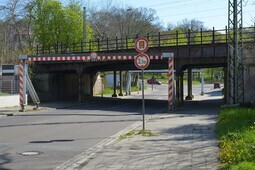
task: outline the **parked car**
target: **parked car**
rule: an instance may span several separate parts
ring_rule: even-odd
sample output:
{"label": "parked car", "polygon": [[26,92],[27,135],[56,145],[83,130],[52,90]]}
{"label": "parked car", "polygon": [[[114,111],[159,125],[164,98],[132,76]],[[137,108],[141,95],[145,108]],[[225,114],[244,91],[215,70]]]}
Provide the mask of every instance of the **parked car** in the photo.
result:
{"label": "parked car", "polygon": [[148,79],[147,82],[148,84],[152,84],[161,85],[161,82],[156,79],[150,78],[152,79]]}
{"label": "parked car", "polygon": [[222,88],[220,86],[220,83],[219,82],[215,82],[214,85],[214,89],[218,88]]}

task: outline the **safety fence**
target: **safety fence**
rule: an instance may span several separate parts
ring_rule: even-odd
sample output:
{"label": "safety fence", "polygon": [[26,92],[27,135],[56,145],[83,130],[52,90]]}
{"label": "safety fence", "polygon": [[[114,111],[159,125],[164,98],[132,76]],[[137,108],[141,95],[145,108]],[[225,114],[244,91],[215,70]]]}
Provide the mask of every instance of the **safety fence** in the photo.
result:
{"label": "safety fence", "polygon": [[[156,48],[171,46],[201,45],[215,44],[220,43],[228,43],[228,31],[227,26],[225,29],[217,30],[214,29],[210,30],[202,30],[193,32],[189,30],[185,31],[176,30],[164,32],[160,32],[154,35],[148,34],[142,36],[147,38],[149,42],[149,47],[158,47]],[[35,49],[35,54],[65,54],[87,52],[97,51],[98,52],[102,51],[119,50],[127,50],[134,49],[134,45],[135,41],[138,37],[143,37],[138,35],[135,37],[124,37],[106,38],[100,39],[90,40],[86,42],[81,41],[79,42],[71,42],[67,44],[61,44],[61,43],[37,45]],[[243,42],[255,42],[255,27],[248,27],[243,29]],[[231,37],[232,36],[233,32],[230,32]]]}
{"label": "safety fence", "polygon": [[1,76],[0,79],[0,95],[7,94],[18,94],[19,92],[19,80],[18,76]]}

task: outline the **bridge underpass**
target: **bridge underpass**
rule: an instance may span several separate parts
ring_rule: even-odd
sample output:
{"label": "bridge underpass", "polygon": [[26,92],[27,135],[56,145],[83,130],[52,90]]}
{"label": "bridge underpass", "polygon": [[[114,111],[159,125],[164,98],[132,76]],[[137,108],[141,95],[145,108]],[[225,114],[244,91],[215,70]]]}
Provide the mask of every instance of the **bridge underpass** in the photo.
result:
{"label": "bridge underpass", "polygon": [[[121,41],[117,40],[115,44],[108,44],[108,41],[106,42],[97,41],[97,45],[89,45],[90,48],[73,46],[67,50],[63,51],[62,46],[58,44],[58,45],[43,49],[37,47],[37,55],[32,55],[27,59],[36,66],[34,70],[38,82],[43,82],[47,88],[42,87],[37,89],[42,100],[43,101],[66,99],[81,101],[87,96],[93,96],[96,78],[97,78],[99,72],[112,71],[117,74],[118,71],[122,71],[135,70],[134,59],[137,54],[134,49],[133,41],[128,39]],[[167,59],[163,59],[161,55],[166,52],[174,52],[174,68],[176,71],[176,91],[177,103],[181,105],[185,96],[183,94],[183,71],[193,68],[209,68],[222,67],[226,71],[227,63],[227,29],[225,34],[220,34],[215,30],[196,33],[190,33],[188,37],[175,35],[171,40],[171,35],[161,35],[156,38],[152,36],[148,37],[150,44],[148,51],[146,53],[150,56],[151,60],[150,64],[147,69],[150,70],[168,69],[168,64]],[[253,42],[255,41],[248,36],[252,33],[246,31],[246,43]],[[97,51],[97,57],[93,59],[89,56],[91,51]],[[55,77],[62,77],[54,80]],[[68,92],[69,93],[63,94],[61,92]],[[113,91],[114,96],[118,95]],[[124,43],[121,46],[120,42]],[[94,49],[90,47],[97,47]]]}
{"label": "bridge underpass", "polygon": [[[86,96],[93,96],[94,92],[93,91],[97,77],[99,72],[113,71],[115,75],[119,71],[135,70],[136,68],[133,60],[137,53],[131,52],[130,53],[120,51],[118,52],[98,53],[97,59],[90,60],[90,53],[66,55],[68,54],[56,55],[49,55],[29,56],[28,60],[36,65],[35,73],[37,74],[36,79],[38,83],[35,84],[40,98],[43,101],[66,99],[71,100],[83,101]],[[190,47],[182,46],[161,48],[162,52],[167,52],[169,51],[174,53],[174,65],[176,72],[176,90],[177,102],[180,106],[183,102],[183,72],[188,68],[199,68],[222,67],[226,67],[226,45],[222,44],[214,45],[188,46]],[[155,48],[146,53],[150,56],[151,60],[150,64],[147,69],[151,70],[160,69],[168,69],[168,64],[167,59],[163,59],[161,53],[151,52],[159,49]],[[117,97],[116,90],[113,90],[113,96]],[[44,86],[40,86],[40,82],[44,82]],[[115,88],[116,89],[116,81],[115,84]]]}

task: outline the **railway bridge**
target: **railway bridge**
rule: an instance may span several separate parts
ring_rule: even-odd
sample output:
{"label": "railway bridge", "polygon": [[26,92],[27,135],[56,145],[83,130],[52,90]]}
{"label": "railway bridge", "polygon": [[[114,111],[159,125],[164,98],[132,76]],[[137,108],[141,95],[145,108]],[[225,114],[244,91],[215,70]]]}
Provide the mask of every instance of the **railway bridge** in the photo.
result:
{"label": "railway bridge", "polygon": [[[68,99],[82,101],[87,96],[93,96],[96,78],[99,72],[113,71],[115,79],[114,86],[113,97],[117,97],[116,90],[116,75],[118,70],[122,76],[122,71],[135,70],[137,69],[134,64],[134,59],[138,53],[134,50],[134,42],[139,37],[127,38],[116,38],[115,39],[93,40],[86,42],[73,43],[67,45],[63,44],[45,45],[37,46],[35,50],[37,55],[28,55],[28,61],[32,63],[33,71],[35,75],[36,89],[41,100],[51,100]],[[184,70],[188,70],[188,95],[185,99],[192,99],[192,75],[191,68],[209,68],[220,67],[224,68],[225,74],[225,84],[226,82],[227,73],[228,51],[227,28],[220,30],[210,30],[205,31],[201,30],[196,32],[189,31],[185,33],[176,31],[174,34],[162,33],[155,35],[145,35],[149,42],[149,48],[146,54],[150,56],[151,61],[149,66],[145,69],[152,70],[157,69],[168,69],[168,64],[167,59],[162,58],[162,54],[166,52],[170,52],[174,53],[174,68],[176,71],[175,81],[176,80],[176,100],[178,104],[182,104],[184,99],[183,88],[183,78]],[[255,43],[255,28],[244,28],[244,43]],[[96,52],[98,56],[94,57],[90,56],[91,52]]]}

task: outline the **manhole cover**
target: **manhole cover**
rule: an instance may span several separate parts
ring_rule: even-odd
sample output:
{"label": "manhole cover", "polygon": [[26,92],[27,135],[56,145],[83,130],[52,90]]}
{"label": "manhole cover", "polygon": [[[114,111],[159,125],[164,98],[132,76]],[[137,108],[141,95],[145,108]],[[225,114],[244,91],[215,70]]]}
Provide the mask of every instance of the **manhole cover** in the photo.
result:
{"label": "manhole cover", "polygon": [[22,152],[21,155],[26,156],[33,156],[41,154],[43,152],[35,151],[24,151],[26,152]]}

